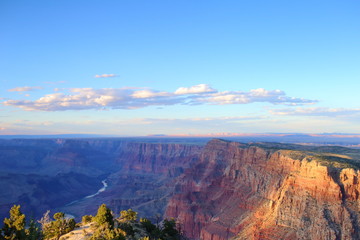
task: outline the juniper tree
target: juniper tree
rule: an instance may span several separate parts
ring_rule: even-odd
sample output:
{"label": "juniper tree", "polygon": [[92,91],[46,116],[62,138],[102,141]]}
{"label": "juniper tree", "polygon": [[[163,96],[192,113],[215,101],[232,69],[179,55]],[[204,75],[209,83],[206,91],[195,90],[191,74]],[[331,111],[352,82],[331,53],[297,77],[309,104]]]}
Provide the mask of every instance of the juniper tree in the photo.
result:
{"label": "juniper tree", "polygon": [[114,227],[114,221],[112,213],[110,209],[108,208],[107,208],[106,204],[102,204],[98,209],[97,214],[94,218],[94,221],[100,226],[106,224],[108,224],[111,229]]}
{"label": "juniper tree", "polygon": [[18,239],[16,240],[24,239],[26,238],[25,227],[26,221],[25,216],[20,210],[20,205],[14,205],[10,210],[9,212],[10,216],[9,218],[5,218],[4,221],[3,234],[5,239],[13,240]]}

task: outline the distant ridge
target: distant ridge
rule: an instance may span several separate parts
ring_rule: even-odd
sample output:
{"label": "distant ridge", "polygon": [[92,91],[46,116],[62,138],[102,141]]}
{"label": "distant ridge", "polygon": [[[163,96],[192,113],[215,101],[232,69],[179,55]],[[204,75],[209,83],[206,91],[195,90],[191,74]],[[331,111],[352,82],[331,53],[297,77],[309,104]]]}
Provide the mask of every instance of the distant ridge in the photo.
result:
{"label": "distant ridge", "polygon": [[111,137],[107,135],[85,134],[56,134],[54,135],[0,135],[0,139],[25,139],[52,138],[94,138],[107,137]]}
{"label": "distant ridge", "polygon": [[0,139],[4,140],[9,139],[77,139],[110,138],[126,139],[133,141],[153,142],[157,143],[161,142],[184,143],[201,143],[203,144],[213,138],[218,138],[242,142],[271,142],[294,143],[310,145],[336,145],[360,148],[360,134],[356,133],[213,133],[209,134],[182,134],[176,135],[156,134],[144,136],[126,136],[112,135],[90,134],[63,134],[41,135],[0,135]]}

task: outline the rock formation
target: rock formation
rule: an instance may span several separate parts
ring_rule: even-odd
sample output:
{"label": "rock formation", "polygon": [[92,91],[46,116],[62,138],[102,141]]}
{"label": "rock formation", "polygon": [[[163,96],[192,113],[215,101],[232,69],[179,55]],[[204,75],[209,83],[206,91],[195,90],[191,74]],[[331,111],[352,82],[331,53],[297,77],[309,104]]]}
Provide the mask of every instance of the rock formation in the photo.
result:
{"label": "rock formation", "polygon": [[[9,208],[14,204],[22,204],[24,212],[39,218],[48,209],[65,211],[77,216],[94,213],[100,203],[106,202],[116,210],[121,210],[129,208],[139,209],[140,213],[153,215],[158,214],[162,215],[173,187],[170,183],[172,179],[180,175],[190,164],[198,159],[202,146],[192,144],[150,143],[137,139],[21,139],[0,141],[0,185],[3,190],[0,196],[0,217],[6,216]],[[109,187],[107,192],[96,197],[82,202],[77,202],[86,196],[93,194],[102,186],[101,182],[104,178],[108,178]]]}
{"label": "rock formation", "polygon": [[[245,144],[214,139],[205,146],[193,144],[163,143],[150,143],[145,139],[74,139],[22,140],[0,141],[0,185],[3,190],[0,195],[0,216],[5,216],[11,204],[22,204],[26,213],[37,217],[49,208],[55,211],[59,210],[78,216],[94,213],[100,203],[106,203],[117,215],[120,210],[131,208],[139,212],[140,216],[154,217],[159,214],[176,218],[187,236],[192,239],[215,240],[238,239],[360,239],[359,216],[359,195],[360,187],[359,176],[359,150],[339,147],[311,147],[273,143],[253,143]],[[94,197],[83,199],[87,195],[96,193],[105,177],[108,185],[107,189]]]}
{"label": "rock formation", "polygon": [[310,153],[287,150],[277,150],[266,149],[255,146],[217,140],[212,140],[204,149],[197,164],[193,167],[186,170],[184,174],[177,180],[176,193],[169,202],[166,212],[167,217],[174,217],[181,223],[183,230],[187,236],[193,239],[216,240],[237,239],[360,239],[359,230],[359,172],[353,168],[347,168],[341,156],[336,157],[342,161],[324,162],[325,157]]}

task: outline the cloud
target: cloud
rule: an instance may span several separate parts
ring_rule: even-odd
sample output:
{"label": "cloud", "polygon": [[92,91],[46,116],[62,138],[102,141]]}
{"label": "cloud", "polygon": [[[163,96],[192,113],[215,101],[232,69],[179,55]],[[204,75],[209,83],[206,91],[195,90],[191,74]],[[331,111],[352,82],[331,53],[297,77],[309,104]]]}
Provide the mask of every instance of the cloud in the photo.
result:
{"label": "cloud", "polygon": [[175,92],[175,94],[179,95],[192,94],[210,93],[213,93],[218,91],[212,88],[207,84],[200,84],[190,87],[182,87],[178,88]]}
{"label": "cloud", "polygon": [[154,91],[146,89],[147,90],[143,90],[135,91],[132,95],[132,97],[137,98],[146,98],[161,97],[172,96],[172,94],[167,92],[162,92]]}
{"label": "cloud", "polygon": [[106,78],[117,77],[117,75],[115,74],[103,74],[99,75],[96,75],[93,77],[98,78]]}
{"label": "cloud", "polygon": [[236,91],[229,91],[219,92],[201,97],[197,99],[197,101],[206,103],[219,105],[232,104],[247,104],[257,102],[266,102],[274,104],[292,105],[292,106],[308,104],[313,104],[317,102],[316,100],[311,100],[300,98],[290,97],[286,96],[285,92],[280,90],[275,90],[269,91],[262,88],[257,89],[253,89],[248,92]]}
{"label": "cloud", "polygon": [[32,87],[28,86],[23,86],[25,87],[18,87],[11,89],[7,90],[10,92],[18,92],[33,91],[43,89],[42,87],[36,86]]}
{"label": "cloud", "polygon": [[132,88],[128,87],[120,88],[106,88],[102,89],[84,88],[73,88],[66,91],[63,89],[56,89],[56,92],[44,96],[36,100],[8,100],[3,102],[3,105],[19,107],[25,110],[54,111],[96,109],[132,109],[141,108],[149,106],[163,106],[179,104],[186,105],[212,105],[235,104],[247,104],[255,102],[262,102],[274,104],[295,105],[313,104],[318,101],[291,97],[286,96],[285,92],[278,90],[269,91],[261,88],[252,90],[248,92],[236,91],[229,91],[219,92],[206,84],[201,84],[190,87],[181,87],[173,92],[158,91],[145,88]]}
{"label": "cloud", "polygon": [[360,115],[360,109],[335,108],[325,108],[318,107],[314,108],[293,108],[279,109],[269,111],[274,115],[280,115],[299,116],[323,116],[332,117],[345,116],[349,116]]}
{"label": "cloud", "polygon": [[210,124],[219,124],[232,123],[236,123],[244,121],[248,121],[264,119],[266,117],[262,116],[236,116],[234,117],[210,117],[190,118],[144,118],[143,120],[147,122],[152,124],[157,123],[163,124],[165,123],[172,124],[189,123]]}

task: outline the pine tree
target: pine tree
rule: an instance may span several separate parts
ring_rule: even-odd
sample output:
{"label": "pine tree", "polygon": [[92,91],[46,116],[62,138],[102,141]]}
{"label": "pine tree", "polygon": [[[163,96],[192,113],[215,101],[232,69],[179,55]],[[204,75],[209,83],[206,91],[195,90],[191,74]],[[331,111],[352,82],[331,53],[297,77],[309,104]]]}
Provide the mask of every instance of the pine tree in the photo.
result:
{"label": "pine tree", "polygon": [[104,224],[108,224],[111,229],[114,227],[114,223],[113,216],[110,209],[104,204],[102,204],[98,209],[97,214],[94,218],[94,221],[100,226]]}
{"label": "pine tree", "polygon": [[167,220],[169,219],[164,219],[163,224],[162,231],[164,239],[171,240],[176,240],[181,239],[181,236],[179,232],[176,227],[176,221],[173,219]]}
{"label": "pine tree", "polygon": [[42,233],[40,229],[39,224],[38,224],[32,219],[30,221],[28,229],[26,229],[27,240],[37,240],[42,239]]}
{"label": "pine tree", "polygon": [[46,220],[46,213],[44,216],[43,232],[45,240],[46,239],[51,239],[56,238],[54,239],[59,239],[61,235],[63,235],[71,231],[75,228],[76,223],[74,219],[65,219],[65,214],[61,212],[59,212],[54,214],[53,218],[55,219],[54,221],[50,221]]}
{"label": "pine tree", "polygon": [[127,209],[129,210],[124,210],[120,212],[120,221],[136,221],[137,219],[137,212],[136,212],[131,209]]}
{"label": "pine tree", "polygon": [[4,219],[4,225],[5,223],[3,230],[4,238],[6,239],[13,240],[17,240],[26,239],[25,226],[26,221],[25,216],[20,210],[20,205],[15,205],[9,210],[10,217]]}

